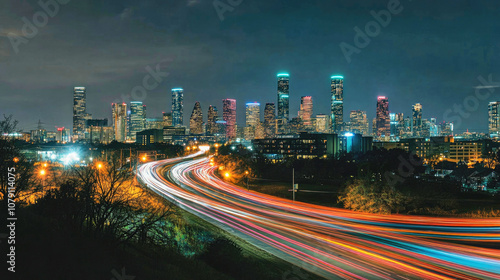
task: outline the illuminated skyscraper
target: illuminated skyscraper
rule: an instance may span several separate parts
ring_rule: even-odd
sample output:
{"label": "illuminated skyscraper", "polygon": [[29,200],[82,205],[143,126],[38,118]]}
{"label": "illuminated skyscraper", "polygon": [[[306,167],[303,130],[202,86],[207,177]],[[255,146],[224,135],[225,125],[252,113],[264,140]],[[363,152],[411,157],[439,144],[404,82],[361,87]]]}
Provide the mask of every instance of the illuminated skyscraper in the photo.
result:
{"label": "illuminated skyscraper", "polygon": [[388,99],[384,96],[379,96],[377,100],[376,121],[376,135],[377,137],[390,136],[390,126],[389,107],[389,103]]}
{"label": "illuminated skyscraper", "polygon": [[404,136],[404,129],[405,125],[404,114],[402,113],[395,113],[393,118],[390,114],[391,136],[393,136],[399,138],[403,136]]}
{"label": "illuminated skyscraper", "polygon": [[422,136],[422,104],[418,103],[412,106],[412,135],[416,137],[418,137]]}
{"label": "illuminated skyscraper", "polygon": [[183,125],[183,89],[181,88],[176,88],[172,89],[172,125],[176,127],[184,126]]}
{"label": "illuminated skyscraper", "polygon": [[85,122],[87,118],[86,109],[86,87],[74,87],[73,98],[74,102],[73,103],[73,134],[74,140],[80,140],[84,139],[85,126]]}
{"label": "illuminated skyscraper", "polygon": [[200,102],[196,101],[190,119],[190,134],[198,135],[203,134],[203,116],[201,107]]}
{"label": "illuminated skyscraper", "polygon": [[226,123],[226,139],[229,140],[236,138],[236,100],[234,99],[224,99],[223,102],[223,119]]}
{"label": "illuminated skyscraper", "polygon": [[255,139],[262,139],[266,138],[265,131],[263,123],[259,121],[256,127],[255,128]]}
{"label": "illuminated skyscraper", "polygon": [[314,128],[312,127],[313,123],[312,119],[313,111],[313,101],[311,96],[303,96],[302,95],[301,100],[300,110],[298,115],[301,120],[303,126],[306,130],[310,130]]}
{"label": "illuminated skyscraper", "polygon": [[436,118],[431,118],[430,121],[430,135],[431,137],[435,137],[440,135],[439,126],[438,127]]}
{"label": "illuminated skyscraper", "polygon": [[163,112],[163,127],[172,126],[172,113],[167,112]]}
{"label": "illuminated skyscraper", "polygon": [[344,76],[331,76],[331,111],[332,125],[332,129],[334,133],[338,133],[342,130],[343,120],[343,86]]}
{"label": "illuminated skyscraper", "polygon": [[257,127],[260,123],[260,103],[256,102],[252,103],[247,103],[246,106],[246,117],[245,138],[247,140],[251,140],[255,139],[255,132]]}
{"label": "illuminated skyscraper", "polygon": [[420,137],[430,137],[430,133],[431,125],[430,121],[427,119],[422,119],[422,123],[421,127]]}
{"label": "illuminated skyscraper", "polygon": [[253,126],[255,127],[260,120],[260,103],[256,102],[252,103],[247,103],[246,106],[246,125],[249,126]]}
{"label": "illuminated skyscraper", "polygon": [[264,111],[264,123],[263,128],[264,126],[264,137],[267,138],[271,138],[275,136],[276,132],[276,112],[275,103],[266,103]]}
{"label": "illuminated skyscraper", "polygon": [[126,103],[118,104],[114,103],[112,104],[113,126],[115,136],[115,140],[119,142],[124,142],[126,141],[127,131],[127,107]]}
{"label": "illuminated skyscraper", "polygon": [[351,111],[350,114],[350,118],[351,132],[360,134],[364,135],[368,135],[369,126],[366,113],[365,111],[357,110],[355,111]]}
{"label": "illuminated skyscraper", "polygon": [[454,127],[453,123],[443,121],[440,125],[441,129],[441,136],[453,136],[454,128]]}
{"label": "illuminated skyscraper", "polygon": [[278,94],[277,98],[278,104],[278,110],[276,120],[277,118],[277,129],[278,133],[283,134],[281,133],[286,133],[286,127],[289,120],[289,74],[285,73],[277,74],[278,84]]}
{"label": "illuminated skyscraper", "polygon": [[495,136],[499,134],[500,128],[500,101],[496,101],[494,102],[490,102],[488,106],[488,114],[489,130],[489,134]]}
{"label": "illuminated skyscraper", "polygon": [[330,133],[331,131],[331,119],[330,115],[322,114],[317,114],[316,117],[316,132],[323,133]]}
{"label": "illuminated skyscraper", "polygon": [[145,108],[146,109],[145,105],[143,105],[143,103],[139,101],[133,101],[130,105],[130,135],[131,139],[135,141],[136,137],[136,133],[145,130],[146,112]]}
{"label": "illuminated skyscraper", "polygon": [[218,118],[218,111],[216,107],[211,105],[210,104],[208,111],[208,117],[206,125],[206,131],[207,135],[214,135],[219,133],[219,129],[217,124]]}

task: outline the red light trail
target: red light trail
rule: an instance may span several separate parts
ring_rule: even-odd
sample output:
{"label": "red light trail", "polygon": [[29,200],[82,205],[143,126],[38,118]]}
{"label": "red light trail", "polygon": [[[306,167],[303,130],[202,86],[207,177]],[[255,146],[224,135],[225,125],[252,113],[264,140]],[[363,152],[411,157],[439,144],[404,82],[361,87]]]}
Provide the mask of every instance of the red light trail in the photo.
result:
{"label": "red light trail", "polygon": [[[384,215],[368,214],[298,202],[249,191],[224,181],[214,175],[217,166],[211,166],[207,158],[191,160],[172,159],[144,164],[139,167],[138,176],[147,187],[171,201],[183,209],[280,258],[328,279],[342,278],[347,279],[494,279],[500,279],[500,251],[498,247],[500,239],[500,219],[439,218],[401,215]],[[166,178],[162,175],[166,164],[171,166]]]}

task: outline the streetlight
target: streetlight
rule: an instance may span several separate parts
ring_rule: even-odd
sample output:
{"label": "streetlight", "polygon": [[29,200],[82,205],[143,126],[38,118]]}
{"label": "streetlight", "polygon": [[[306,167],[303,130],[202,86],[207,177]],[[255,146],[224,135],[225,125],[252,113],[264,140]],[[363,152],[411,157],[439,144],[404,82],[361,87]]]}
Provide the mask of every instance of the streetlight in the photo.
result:
{"label": "streetlight", "polygon": [[216,157],[218,154],[218,147],[221,146],[217,143],[215,143],[215,148],[216,148],[215,153]]}
{"label": "streetlight", "polygon": [[102,163],[98,163],[97,166],[98,169],[102,169],[103,166]]}
{"label": "streetlight", "polygon": [[39,172],[39,174],[42,178],[42,187],[45,187],[45,177],[47,176],[45,176],[47,172],[46,171],[45,169],[41,169]]}
{"label": "streetlight", "polygon": [[246,174],[245,179],[246,177],[246,182],[247,192],[249,190],[248,179],[249,181],[248,174],[249,176],[249,171],[245,171],[245,176]]}
{"label": "streetlight", "polygon": [[16,157],[12,160],[16,163],[19,162],[19,158]]}
{"label": "streetlight", "polygon": [[226,172],[225,175],[226,178],[229,178],[230,176],[229,172]]}

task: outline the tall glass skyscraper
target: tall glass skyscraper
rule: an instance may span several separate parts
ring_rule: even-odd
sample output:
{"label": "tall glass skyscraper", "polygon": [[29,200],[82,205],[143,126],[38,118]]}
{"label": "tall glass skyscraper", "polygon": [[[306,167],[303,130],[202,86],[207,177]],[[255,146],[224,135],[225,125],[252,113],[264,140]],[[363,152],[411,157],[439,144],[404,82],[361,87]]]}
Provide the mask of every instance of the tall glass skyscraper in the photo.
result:
{"label": "tall glass skyscraper", "polygon": [[376,121],[376,136],[380,137],[385,136],[387,137],[390,136],[390,126],[389,107],[389,103],[388,99],[384,96],[379,96],[377,100]]}
{"label": "tall glass skyscraper", "polygon": [[133,101],[130,105],[130,135],[131,139],[135,141],[136,137],[136,133],[143,131],[146,127],[146,109],[142,102],[138,101]]}
{"label": "tall glass skyscraper", "polygon": [[331,108],[332,130],[335,134],[341,132],[343,124],[343,86],[344,76],[331,76]]}
{"label": "tall glass skyscraper", "polygon": [[488,106],[488,116],[489,130],[489,134],[495,136],[499,134],[500,128],[500,101],[496,101],[494,102],[490,102]]}
{"label": "tall glass skyscraper", "polygon": [[127,107],[126,103],[119,104],[115,103],[112,104],[113,127],[115,136],[115,140],[119,142],[124,142],[126,141],[127,131]]}
{"label": "tall glass skyscraper", "polygon": [[206,125],[206,134],[209,135],[214,135],[219,133],[219,129],[217,124],[218,118],[218,111],[216,107],[211,105],[210,105],[208,109],[208,117]]}
{"label": "tall glass skyscraper", "polygon": [[440,135],[439,126],[438,126],[436,118],[431,118],[430,121],[430,128],[429,126],[430,135],[431,137],[435,137]]}
{"label": "tall glass skyscraper", "polygon": [[86,113],[86,87],[74,87],[73,98],[74,101],[73,106],[73,134],[74,140],[80,140],[84,139],[84,135],[86,118],[87,114]]}
{"label": "tall glass skyscraper", "polygon": [[397,126],[399,122],[397,121],[397,117],[396,113],[390,113],[390,136],[397,136]]}
{"label": "tall glass skyscraper", "polygon": [[196,101],[190,119],[190,134],[199,135],[203,134],[203,115],[201,107],[200,102]]}
{"label": "tall glass skyscraper", "polygon": [[260,103],[256,102],[252,102],[254,103],[247,103],[246,106],[246,125],[249,126],[253,126],[255,127],[260,121]]}
{"label": "tall glass skyscraper", "polygon": [[264,111],[264,137],[267,138],[273,138],[276,133],[276,108],[275,103],[266,103]]}
{"label": "tall glass skyscraper", "polygon": [[281,133],[286,133],[286,127],[289,120],[289,74],[285,73],[281,73],[277,75],[278,83],[278,93],[277,97],[278,105],[278,110],[276,118],[277,120],[277,126],[278,133],[283,134]]}
{"label": "tall glass skyscraper", "polygon": [[226,138],[229,140],[236,138],[236,100],[234,99],[224,99],[223,102],[223,121],[225,121],[226,125]]}
{"label": "tall glass skyscraper", "polygon": [[323,133],[331,133],[331,117],[330,115],[322,114],[317,114],[316,117],[316,132]]}
{"label": "tall glass skyscraper", "polygon": [[181,88],[176,88],[172,89],[172,125],[176,127],[184,126],[183,125],[183,89]]}
{"label": "tall glass skyscraper", "polygon": [[302,125],[306,130],[310,130],[313,128],[312,125],[313,105],[313,101],[312,96],[302,96],[301,99],[300,112],[299,110],[298,117],[300,118]]}
{"label": "tall glass skyscraper", "polygon": [[422,104],[418,103],[412,106],[412,128],[411,126],[412,135],[418,137],[422,136],[422,128],[423,130],[422,123]]}
{"label": "tall glass skyscraper", "polygon": [[368,135],[369,130],[369,126],[367,118],[367,115],[365,111],[357,110],[355,111],[351,111],[350,114],[350,118],[351,132],[356,133],[358,133],[364,135]]}
{"label": "tall glass skyscraper", "polygon": [[257,127],[259,127],[260,123],[260,103],[256,102],[252,102],[254,103],[247,103],[246,106],[246,126],[244,132],[246,141],[247,140],[251,140],[255,139],[255,136]]}

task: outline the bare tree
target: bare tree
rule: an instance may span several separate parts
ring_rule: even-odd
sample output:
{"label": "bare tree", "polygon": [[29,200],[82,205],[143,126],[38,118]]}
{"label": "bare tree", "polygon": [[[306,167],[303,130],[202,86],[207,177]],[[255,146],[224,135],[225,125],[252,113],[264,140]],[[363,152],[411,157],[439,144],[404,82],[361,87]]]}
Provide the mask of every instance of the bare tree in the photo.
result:
{"label": "bare tree", "polygon": [[[112,237],[118,244],[133,241],[143,243],[151,243],[160,244],[166,241],[165,234],[161,229],[165,220],[176,222],[180,221],[176,209],[168,202],[149,193],[134,182],[131,170],[120,165],[119,158],[114,157],[107,162],[97,160],[95,164],[85,167],[74,167],[69,175],[69,179],[58,189],[50,192],[44,200],[53,202],[58,200],[56,209],[52,209],[53,212],[60,211],[65,213],[61,213],[76,230],[90,234],[97,238]],[[67,204],[63,201],[72,201]]]}
{"label": "bare tree", "polygon": [[[14,120],[12,115],[6,116],[4,114],[4,119],[0,121],[0,199],[6,198],[8,196],[9,192],[13,194],[17,202],[21,202],[27,198],[31,190],[39,185],[39,181],[34,175],[34,167],[32,163],[28,162],[24,156],[16,145],[14,140],[10,137],[8,135],[16,131],[18,121]],[[9,181],[9,177],[14,177],[15,181]]]}

